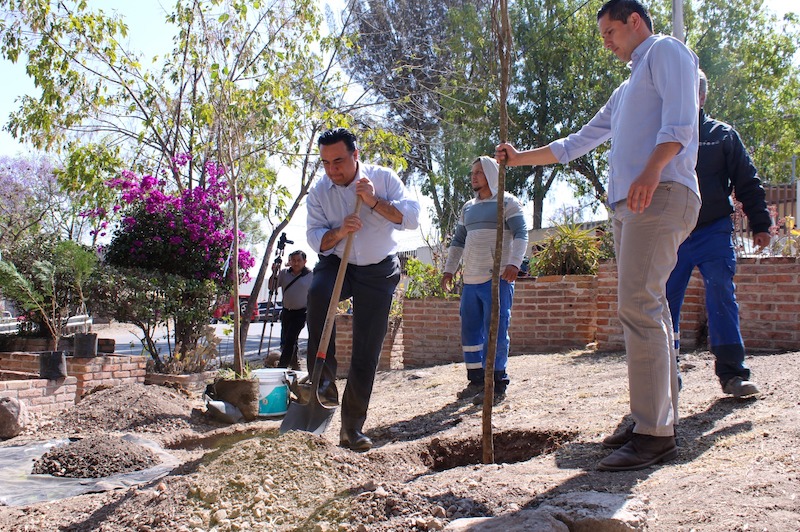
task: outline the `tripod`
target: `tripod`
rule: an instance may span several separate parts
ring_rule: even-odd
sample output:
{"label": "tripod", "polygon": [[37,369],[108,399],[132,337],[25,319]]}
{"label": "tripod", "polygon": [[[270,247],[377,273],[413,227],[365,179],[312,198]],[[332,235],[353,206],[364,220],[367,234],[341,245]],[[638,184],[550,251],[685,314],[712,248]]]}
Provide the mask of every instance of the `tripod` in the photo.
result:
{"label": "tripod", "polygon": [[286,233],[282,233],[277,244],[276,256],[273,262],[274,282],[271,282],[272,276],[270,277],[268,298],[265,318],[263,322],[261,338],[259,345],[258,356],[261,356],[264,335],[266,328],[267,320],[270,324],[270,333],[267,350],[269,352],[271,345],[272,334],[274,326],[274,322],[280,319],[280,314],[276,314],[277,307],[278,277],[283,260],[282,257],[284,253],[286,244],[293,244],[294,242],[287,239]]}

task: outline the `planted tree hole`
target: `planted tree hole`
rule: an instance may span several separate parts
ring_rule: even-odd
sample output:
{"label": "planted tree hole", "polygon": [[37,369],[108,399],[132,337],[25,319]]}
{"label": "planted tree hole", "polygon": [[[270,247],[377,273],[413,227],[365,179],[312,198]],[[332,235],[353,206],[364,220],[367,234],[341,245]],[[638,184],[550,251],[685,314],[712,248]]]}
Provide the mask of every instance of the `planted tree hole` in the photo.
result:
{"label": "planted tree hole", "polygon": [[[540,455],[550,453],[575,437],[575,433],[551,431],[510,430],[493,434],[494,463],[515,463],[525,461]],[[434,438],[422,453],[422,460],[434,471],[442,471],[462,466],[483,464],[483,451],[482,434],[466,438]]]}

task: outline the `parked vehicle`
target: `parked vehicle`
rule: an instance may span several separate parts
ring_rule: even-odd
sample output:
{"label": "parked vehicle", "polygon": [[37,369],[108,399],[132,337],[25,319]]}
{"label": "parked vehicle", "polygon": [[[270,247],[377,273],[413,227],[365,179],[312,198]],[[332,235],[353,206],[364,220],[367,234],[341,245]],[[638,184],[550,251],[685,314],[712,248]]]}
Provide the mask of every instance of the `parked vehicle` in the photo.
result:
{"label": "parked vehicle", "polygon": [[[233,317],[233,308],[234,300],[232,295],[229,300],[218,306],[214,311],[212,315],[212,324],[222,320],[226,317]],[[249,295],[239,295],[239,305],[240,313],[245,314],[249,300]],[[253,311],[251,318],[251,322],[258,321],[260,318],[260,307],[262,304],[266,305],[266,301],[258,305]]]}
{"label": "parked vehicle", "polygon": [[2,315],[0,317],[0,334],[17,334],[19,326],[17,318],[14,318],[9,311],[2,311]]}
{"label": "parked vehicle", "polygon": [[258,321],[277,322],[280,320],[280,316],[282,309],[282,302],[279,301],[274,303],[265,301],[258,304]]}

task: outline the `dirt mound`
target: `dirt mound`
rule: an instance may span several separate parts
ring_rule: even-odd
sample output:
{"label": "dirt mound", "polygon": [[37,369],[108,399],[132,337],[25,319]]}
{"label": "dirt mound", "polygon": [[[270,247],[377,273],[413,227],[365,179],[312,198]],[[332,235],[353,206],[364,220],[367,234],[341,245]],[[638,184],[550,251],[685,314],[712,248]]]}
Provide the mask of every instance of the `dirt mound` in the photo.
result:
{"label": "dirt mound", "polygon": [[39,474],[73,478],[101,478],[116,474],[142,470],[161,463],[152,451],[139,445],[112,436],[96,435],[53,448],[34,463],[32,474]]}
{"label": "dirt mound", "polygon": [[[21,507],[0,507],[0,530],[149,531],[206,530],[245,530],[373,532],[438,530],[458,519],[488,516],[513,519],[533,510],[552,508],[557,500],[578,501],[595,493],[613,495],[613,510],[625,513],[629,500],[646,530],[796,530],[800,517],[797,451],[800,446],[800,392],[795,382],[800,371],[800,353],[767,353],[746,358],[762,393],[743,401],[724,395],[714,374],[714,356],[707,352],[686,353],[682,359],[684,387],[680,397],[679,457],[669,463],[639,471],[611,473],[596,470],[596,463],[610,453],[600,443],[604,437],[630,423],[625,355],[577,351],[573,352],[513,356],[508,360],[512,382],[507,398],[490,412],[495,463],[483,463],[481,450],[485,421],[481,407],[455,397],[466,381],[463,363],[378,373],[365,431],[376,445],[364,455],[339,448],[340,411],[322,437],[298,432],[278,436],[279,419],[211,428],[190,412],[201,405],[170,389],[144,386],[98,392],[85,398],[74,410],[56,415],[61,437],[81,432],[145,431],[183,462],[156,483]],[[575,502],[574,511],[580,513],[585,507]],[[15,445],[19,437],[0,445]]]}
{"label": "dirt mound", "polygon": [[199,413],[192,410],[202,405],[198,401],[190,399],[184,393],[159,386],[149,386],[141,384],[133,384],[99,390],[86,396],[77,404],[53,419],[44,427],[45,431],[62,435],[105,432],[125,432],[166,433],[193,428],[207,423]]}

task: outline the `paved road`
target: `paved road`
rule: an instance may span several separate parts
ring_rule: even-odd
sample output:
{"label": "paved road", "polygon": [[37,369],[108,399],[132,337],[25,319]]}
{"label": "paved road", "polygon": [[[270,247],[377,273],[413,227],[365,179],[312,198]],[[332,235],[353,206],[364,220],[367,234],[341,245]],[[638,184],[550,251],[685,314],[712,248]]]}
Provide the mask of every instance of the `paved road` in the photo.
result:
{"label": "paved road", "polygon": [[[249,362],[262,361],[270,351],[279,350],[281,327],[280,323],[271,323],[258,322],[250,325],[245,346],[245,360]],[[115,324],[106,327],[102,326],[95,327],[100,338],[113,338],[116,342],[115,352],[121,354],[142,354],[141,331],[133,325],[127,324]],[[223,324],[213,324],[217,334],[222,340],[219,349],[221,363],[232,362],[233,350],[233,333],[231,325]],[[168,346],[166,335],[166,329],[159,329],[156,335],[156,343],[160,353],[168,353]],[[300,335],[299,348],[301,355],[305,352],[307,344],[307,330],[304,328]],[[173,345],[174,338],[170,338],[170,345]]]}

